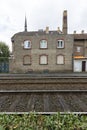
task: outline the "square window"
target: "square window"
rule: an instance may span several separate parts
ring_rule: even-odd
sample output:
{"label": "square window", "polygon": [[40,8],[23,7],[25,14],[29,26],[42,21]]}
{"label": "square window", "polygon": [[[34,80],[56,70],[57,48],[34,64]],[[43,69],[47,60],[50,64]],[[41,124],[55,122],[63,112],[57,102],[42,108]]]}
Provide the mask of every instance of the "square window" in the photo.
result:
{"label": "square window", "polygon": [[58,40],[57,44],[57,48],[64,48],[64,41],[62,40]]}
{"label": "square window", "polygon": [[44,48],[42,49],[47,48],[47,41],[45,40],[41,40],[40,43],[40,48]]}
{"label": "square window", "polygon": [[47,56],[46,55],[42,55],[41,57],[40,55],[40,64],[44,65],[47,64]]}
{"label": "square window", "polygon": [[81,51],[81,47],[77,47],[77,52],[80,52]]}
{"label": "square window", "polygon": [[59,65],[64,64],[64,56],[60,55],[58,55],[57,58],[57,64],[61,64]]}
{"label": "square window", "polygon": [[24,42],[24,49],[30,49],[31,47],[31,42],[27,40],[25,41]]}

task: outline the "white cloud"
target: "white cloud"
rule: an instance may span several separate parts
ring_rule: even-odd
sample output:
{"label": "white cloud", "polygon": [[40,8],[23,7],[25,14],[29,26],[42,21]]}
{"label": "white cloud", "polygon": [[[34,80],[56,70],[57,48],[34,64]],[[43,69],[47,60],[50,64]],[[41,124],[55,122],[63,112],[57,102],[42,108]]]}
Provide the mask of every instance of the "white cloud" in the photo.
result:
{"label": "white cloud", "polygon": [[59,25],[62,29],[62,17],[63,11],[64,9],[68,10],[68,17],[69,33],[73,33],[74,30],[76,30],[79,32],[84,29],[86,33],[87,31],[87,16],[86,18],[87,12],[87,0],[49,0],[0,0],[0,40],[4,41],[10,46],[11,44],[10,40],[12,35],[15,33],[22,31],[23,31],[24,27],[24,24],[25,12],[28,20],[28,30],[37,30],[41,28],[45,29],[45,26],[49,26],[51,30],[52,29],[56,30]]}

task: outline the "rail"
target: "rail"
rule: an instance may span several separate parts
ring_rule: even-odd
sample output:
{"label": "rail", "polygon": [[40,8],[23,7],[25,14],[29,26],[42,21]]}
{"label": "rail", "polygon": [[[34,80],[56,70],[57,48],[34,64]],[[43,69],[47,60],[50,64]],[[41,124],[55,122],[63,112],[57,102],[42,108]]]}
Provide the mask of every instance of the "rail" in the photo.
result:
{"label": "rail", "polygon": [[87,90],[0,90],[0,93],[84,93],[85,92],[86,94]]}

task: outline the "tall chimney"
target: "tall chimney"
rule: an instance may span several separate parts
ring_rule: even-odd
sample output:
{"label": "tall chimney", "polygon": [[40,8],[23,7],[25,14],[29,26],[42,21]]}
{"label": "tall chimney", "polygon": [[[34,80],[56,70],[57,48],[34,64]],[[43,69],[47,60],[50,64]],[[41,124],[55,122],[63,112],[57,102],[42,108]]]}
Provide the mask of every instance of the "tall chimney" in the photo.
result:
{"label": "tall chimney", "polygon": [[63,26],[62,30],[64,34],[67,34],[67,28],[68,30],[67,25],[67,10],[64,10],[63,15]]}
{"label": "tall chimney", "polygon": [[47,25],[46,30],[46,34],[49,34],[49,27]]}
{"label": "tall chimney", "polygon": [[84,34],[84,30],[82,30],[81,33]]}

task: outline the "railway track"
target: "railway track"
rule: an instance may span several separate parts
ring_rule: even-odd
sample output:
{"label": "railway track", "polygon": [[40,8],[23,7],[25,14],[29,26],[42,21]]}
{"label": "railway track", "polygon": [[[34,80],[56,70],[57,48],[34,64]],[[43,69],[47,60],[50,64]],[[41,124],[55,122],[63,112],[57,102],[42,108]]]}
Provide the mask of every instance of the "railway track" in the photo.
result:
{"label": "railway track", "polygon": [[28,112],[32,111],[41,112],[59,112],[57,111],[64,112],[86,112],[87,110],[87,92],[80,91],[80,93],[78,92],[72,91],[74,92],[67,91],[69,92],[62,91],[54,93],[56,92],[27,92],[29,91],[25,92],[8,92],[4,91],[6,92],[0,92],[0,112]]}
{"label": "railway track", "polygon": [[0,77],[0,90],[87,90],[87,77],[72,77],[74,76],[70,77],[31,77],[25,76],[23,77],[24,76],[20,77],[22,76],[17,77],[19,76],[15,77],[7,76],[8,77],[4,76],[2,77]]}
{"label": "railway track", "polygon": [[68,75],[66,76],[61,74],[61,76],[54,75],[48,76],[50,75],[44,76],[46,75],[37,75],[39,76],[31,75],[19,75],[15,74],[17,75],[0,75],[0,112],[28,112],[33,111],[46,113],[53,112],[53,113],[56,112],[86,112],[87,110],[87,78],[86,74],[84,75],[79,75],[77,78],[77,75]]}

